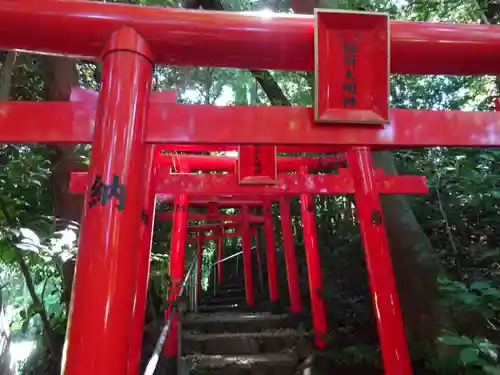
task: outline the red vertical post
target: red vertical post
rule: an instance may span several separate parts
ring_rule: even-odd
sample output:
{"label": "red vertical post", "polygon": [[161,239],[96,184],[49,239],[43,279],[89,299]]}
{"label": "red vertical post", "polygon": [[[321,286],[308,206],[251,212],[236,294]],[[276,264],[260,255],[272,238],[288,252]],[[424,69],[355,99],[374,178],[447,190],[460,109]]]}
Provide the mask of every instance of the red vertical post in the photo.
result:
{"label": "red vertical post", "polygon": [[201,294],[202,272],[203,256],[204,234],[203,232],[199,232],[197,236],[197,282],[196,280],[197,285],[197,289],[198,301]]}
{"label": "red vertical post", "polygon": [[274,229],[272,213],[272,209],[271,202],[267,199],[265,199],[263,204],[264,224],[264,231],[266,246],[266,255],[268,275],[268,281],[270,300],[273,301],[278,301],[278,286],[276,268],[276,251],[274,233]]}
{"label": "red vertical post", "polygon": [[262,296],[264,293],[264,285],[262,269],[260,242],[259,230],[258,227],[254,227],[253,229],[252,227],[252,235],[254,238],[255,244],[255,248],[257,263],[258,274],[259,280],[259,289]]}
{"label": "red vertical post", "polygon": [[251,242],[251,235],[249,219],[249,211],[248,206],[242,206],[242,221],[241,226],[243,259],[244,277],[246,298],[246,302],[248,306],[254,306],[254,301],[253,276],[252,269]]}
{"label": "red vertical post", "polygon": [[155,190],[155,180],[157,167],[156,158],[160,152],[152,145],[147,152],[145,167],[146,176],[144,183],[146,193],[144,196],[143,211],[141,215],[142,221],[137,268],[136,285],[132,323],[132,333],[130,347],[130,353],[127,368],[127,375],[137,375],[139,370],[142,351],[141,352],[144,326],[144,316],[146,307],[148,282],[150,265],[151,243],[152,239],[154,222],[156,197]]}
{"label": "red vertical post", "polygon": [[280,201],[280,211],[282,231],[283,243],[286,266],[287,278],[291,308],[290,308],[292,313],[298,313],[302,312],[298,275],[297,264],[295,253],[292,227],[290,209],[290,200],[283,196]]}
{"label": "red vertical post", "polygon": [[[172,284],[171,288],[169,292],[168,300],[172,301],[176,299],[179,293],[184,276],[185,258],[185,249],[187,230],[188,206],[188,195],[182,194],[175,198],[174,205],[174,211],[172,232],[171,241],[170,266],[170,276]],[[178,317],[178,313],[174,312],[170,333],[165,344],[164,353],[169,361],[176,361],[178,349],[178,330],[177,325]],[[171,307],[169,306],[165,312],[165,319],[168,319]],[[185,165],[181,165],[180,172],[189,172]]]}
{"label": "red vertical post", "polygon": [[353,175],[355,191],[356,209],[361,231],[371,290],[385,371],[386,375],[410,375],[412,372],[397,291],[383,217],[379,196],[375,186],[371,156],[368,148],[361,147],[353,149],[347,152],[349,166]]}
{"label": "red vertical post", "polygon": [[218,233],[217,242],[217,262],[218,260],[217,267],[217,279],[219,286],[222,282],[223,276],[223,266],[221,261],[223,258],[224,236],[224,228],[222,228],[216,233]]}
{"label": "red vertical post", "polygon": [[[315,205],[313,197],[309,194],[301,194],[300,196],[302,217],[304,234],[304,240],[308,270],[309,285],[311,301],[311,307],[313,323],[313,327],[315,332],[315,345],[319,348],[326,348],[325,337],[327,330],[326,315],[325,311],[324,300],[322,294],[322,284],[321,265],[318,248],[315,218]],[[308,174],[307,167],[302,167],[300,171],[303,174]]]}
{"label": "red vertical post", "polygon": [[143,207],[146,147],[144,139],[153,70],[152,57],[146,42],[132,28],[124,27],[113,34],[105,47],[103,58],[102,83],[98,102],[89,173],[93,182],[86,194],[67,333],[62,365],[62,375],[95,375],[126,374],[130,349],[134,298],[136,287],[129,277],[137,271],[137,249],[140,243],[139,231]]}
{"label": "red vertical post", "polygon": [[254,227],[254,228],[251,229],[251,232],[254,239],[255,244],[255,248],[257,263],[258,269],[262,268],[261,267],[261,266],[260,245],[258,229]]}

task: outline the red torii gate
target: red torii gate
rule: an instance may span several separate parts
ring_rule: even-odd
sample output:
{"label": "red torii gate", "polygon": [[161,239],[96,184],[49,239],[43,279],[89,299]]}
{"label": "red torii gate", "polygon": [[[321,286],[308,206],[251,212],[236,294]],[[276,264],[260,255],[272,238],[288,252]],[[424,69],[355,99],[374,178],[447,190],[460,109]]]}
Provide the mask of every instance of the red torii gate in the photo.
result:
{"label": "red torii gate", "polygon": [[[379,149],[439,146],[500,146],[500,114],[493,112],[388,110],[388,72],[408,74],[500,74],[500,55],[495,52],[500,43],[500,32],[494,26],[440,24],[409,22],[389,22],[385,16],[317,11],[315,17],[289,15],[263,18],[247,14],[180,10],[78,1],[3,0],[0,4],[0,48],[34,51],[103,61],[102,84],[98,103],[1,103],[0,141],[23,143],[92,143],[93,149],[89,172],[98,190],[86,197],[63,366],[64,375],[106,375],[138,372],[128,360],[134,340],[130,323],[144,284],[131,285],[130,280],[146,257],[142,253],[138,263],[134,249],[148,238],[152,221],[142,214],[153,206],[154,149],[146,144],[213,144],[221,148],[236,144],[282,145],[327,150],[347,146],[347,156],[367,260],[385,369],[388,375],[409,375],[411,371],[378,195],[380,186],[374,176],[368,147]],[[153,63],[263,69],[316,71],[316,101],[314,109],[299,107],[224,107],[167,104],[150,101]],[[176,175],[163,182],[166,187],[175,187]],[[265,194],[276,193],[280,189],[266,186]],[[389,286],[384,292],[378,288],[381,280]],[[141,227],[141,236],[128,227]]]}
{"label": "red torii gate", "polygon": [[[240,207],[244,206],[253,207],[261,207],[267,204],[266,200],[274,197],[267,197],[263,200],[259,197],[245,197],[237,200],[233,197],[223,197],[213,196],[208,200],[189,201],[189,206],[205,206],[210,211],[206,214],[194,213],[188,213],[188,219],[193,220],[222,221],[227,221],[222,223],[207,225],[198,225],[192,229],[198,231],[198,235],[198,256],[201,261],[202,253],[201,244],[206,240],[217,240],[217,279],[220,284],[222,279],[223,265],[221,261],[223,257],[223,244],[224,238],[235,237],[240,237],[243,233],[242,222],[244,218],[241,214],[227,215],[222,215],[218,212],[220,207]],[[249,214],[249,224],[264,223],[265,227],[266,251],[268,278],[269,295],[271,301],[277,301],[278,297],[278,291],[276,271],[276,262],[274,240],[274,230],[272,220],[272,216],[268,214],[263,216]],[[160,213],[156,215],[156,220],[171,220],[173,216],[172,212]],[[215,234],[207,236],[199,232],[206,230],[213,230],[220,229],[219,235]],[[201,265],[199,262],[198,267],[198,277],[201,277]],[[235,232],[225,232],[224,229],[235,228]],[[256,234],[256,242],[258,245],[258,231]],[[200,286],[201,279],[197,282]],[[168,200],[164,198],[163,201]],[[257,254],[259,257],[259,250]],[[259,265],[260,261],[258,257]]]}
{"label": "red torii gate", "polygon": [[[261,203],[264,209],[264,218],[252,216],[248,213],[248,205],[242,202],[242,215],[221,216],[217,213],[205,214],[187,212],[187,206],[174,205],[177,212],[157,215],[157,219],[171,219],[175,216],[173,232],[181,234],[171,241],[179,241],[185,237],[189,228],[183,224],[188,220],[200,220],[213,218],[240,219],[239,223],[222,224],[225,226],[240,226],[242,237],[246,299],[248,305],[252,306],[254,302],[253,284],[250,249],[250,232],[248,227],[251,222],[263,222],[266,227],[269,284],[271,300],[277,300],[277,291],[276,266],[274,242],[274,234],[269,199],[293,194],[300,195],[308,269],[313,321],[316,334],[315,339],[316,345],[321,348],[325,346],[324,336],[327,331],[326,317],[324,311],[324,304],[321,294],[322,287],[321,272],[316,236],[314,205],[310,194],[353,194],[355,190],[351,170],[340,167],[338,175],[311,175],[307,173],[307,165],[312,163],[310,158],[299,158],[295,164],[293,158],[287,158],[288,163],[296,166],[290,169],[301,169],[299,174],[278,174],[275,185],[242,185],[235,174],[194,174],[180,173],[172,174],[170,170],[171,162],[161,161],[169,167],[158,171],[156,183],[156,192],[160,194],[170,193],[175,196],[186,196],[185,204],[187,205],[191,196],[198,197],[201,193],[217,195],[229,194],[236,199],[242,194],[259,195],[263,197]],[[374,182],[380,194],[397,194],[427,193],[425,178],[417,176],[385,176],[382,170],[375,170]],[[295,257],[292,240],[285,241],[285,247],[290,298],[293,312],[301,312]],[[211,169],[220,170],[225,168],[231,158],[207,156],[199,159],[205,162],[197,168],[206,171]],[[71,186],[73,192],[84,192],[89,183],[87,173],[73,173]],[[270,168],[262,168],[268,171],[279,165],[281,158],[261,158],[260,165],[269,164]],[[177,269],[176,273],[182,274],[184,269],[184,261],[177,263],[171,262],[171,270]],[[169,349],[166,355],[175,356],[175,339]],[[218,227],[213,225],[197,226],[198,230],[209,230]],[[384,283],[376,287],[381,291],[390,289],[390,285]],[[253,158],[249,160],[241,160],[239,164],[250,164],[254,162]],[[184,245],[172,244],[183,253]],[[283,214],[289,216],[287,208],[283,206]],[[218,254],[220,260],[222,250],[219,244]],[[220,279],[222,270],[219,266],[218,273]],[[182,161],[189,159],[179,155]],[[281,218],[285,223],[290,218]],[[291,231],[285,230],[286,235],[290,235]],[[282,206],[289,205],[284,200]],[[210,202],[217,205],[218,201]],[[177,218],[182,215],[182,221]],[[235,164],[232,160],[230,166]]]}
{"label": "red torii gate", "polygon": [[[171,167],[177,165],[188,165],[190,170],[201,170],[205,171],[214,170],[235,172],[238,168],[238,161],[237,157],[196,155],[170,155],[166,157],[158,157],[157,162],[159,166],[158,179],[167,178],[171,175]],[[269,286],[269,293],[272,301],[278,301],[278,286],[276,272],[276,262],[274,236],[274,231],[270,209],[269,197],[263,200],[240,202],[232,200],[219,202],[214,205],[231,205],[250,206],[254,205],[263,206],[264,210],[264,217],[249,215],[249,223],[264,222]],[[279,171],[295,171],[305,166],[312,170],[326,170],[345,165],[345,158],[342,154],[333,156],[308,158],[304,157],[280,157],[276,159],[276,166],[271,162],[271,169],[275,168]],[[85,181],[86,173],[73,173],[70,188],[72,192],[84,192],[89,181]],[[213,214],[188,213],[187,220],[214,220]],[[292,302],[300,300],[298,282],[292,281],[290,293]],[[84,100],[96,96],[75,87],[74,92],[80,94],[72,96],[76,100]],[[213,208],[215,201],[190,201],[188,205],[207,205],[209,209]],[[218,215],[218,220],[243,220],[244,216],[238,215],[225,216]],[[252,282],[248,281],[248,288],[247,303],[253,304]],[[156,217],[161,220],[172,220],[174,213],[160,214]],[[239,191],[240,187],[232,176],[227,176],[233,189]],[[222,264],[219,263],[217,269],[219,283],[222,275]],[[218,240],[218,260],[222,255],[222,243]],[[210,187],[204,188],[203,183],[199,186],[204,193],[210,193]],[[298,303],[294,303],[291,310],[299,313]],[[177,231],[181,231],[180,238],[185,236],[183,228],[173,228]],[[245,239],[245,255],[249,248],[249,241]],[[289,267],[291,274],[296,275],[295,265],[293,269]],[[286,259],[295,258],[294,254],[289,254]],[[283,194],[278,194],[275,200],[279,200]],[[258,193],[255,188],[249,187],[253,192]],[[183,268],[179,264],[179,273]],[[288,252],[294,250],[287,247]],[[297,262],[289,260],[293,265]],[[319,273],[318,269],[313,273]],[[326,323],[321,325],[326,327]]]}

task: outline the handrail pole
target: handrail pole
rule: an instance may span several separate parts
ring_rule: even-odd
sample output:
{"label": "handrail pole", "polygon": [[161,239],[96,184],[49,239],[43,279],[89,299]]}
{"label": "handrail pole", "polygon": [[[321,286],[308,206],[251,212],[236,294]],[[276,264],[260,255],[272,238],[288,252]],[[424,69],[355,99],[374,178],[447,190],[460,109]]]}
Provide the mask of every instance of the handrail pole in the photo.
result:
{"label": "handrail pole", "polygon": [[[176,304],[172,304],[167,320],[163,328],[152,355],[147,365],[144,375],[153,375],[159,360],[160,353],[161,353],[165,342],[169,334],[173,319],[174,313],[177,308]],[[179,293],[177,297],[174,301],[170,301],[170,303],[178,301],[184,294],[187,284],[189,278],[195,265],[195,260],[193,259],[181,285]],[[178,335],[179,340],[180,335]]]}
{"label": "handrail pole", "polygon": [[194,312],[196,308],[195,308],[197,297],[196,298],[197,290],[197,280],[198,262],[197,255],[196,253],[194,254],[195,260],[195,266],[193,274],[191,275],[192,285],[192,311]]}
{"label": "handrail pole", "polygon": [[236,277],[240,276],[239,275],[239,259],[241,258],[237,257],[236,260]]}
{"label": "handrail pole", "polygon": [[197,275],[198,265],[197,267],[198,262],[196,254],[195,255],[195,265],[194,272],[191,276],[191,291],[192,295],[191,300],[192,305],[191,306],[191,311],[195,311],[196,294],[197,284]]}
{"label": "handrail pole", "polygon": [[212,274],[213,272],[213,297],[217,296],[216,295],[216,272],[214,271],[212,271],[214,268],[212,265],[211,269]]}

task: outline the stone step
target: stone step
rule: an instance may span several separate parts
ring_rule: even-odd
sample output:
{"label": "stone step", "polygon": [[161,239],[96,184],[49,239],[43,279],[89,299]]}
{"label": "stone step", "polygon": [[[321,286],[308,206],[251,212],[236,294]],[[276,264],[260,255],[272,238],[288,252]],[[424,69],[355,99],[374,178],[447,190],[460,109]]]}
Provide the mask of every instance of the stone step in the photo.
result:
{"label": "stone step", "polygon": [[243,304],[230,304],[226,305],[216,304],[213,304],[209,305],[199,305],[198,308],[198,312],[203,313],[219,312],[230,311],[236,311],[240,310],[240,311],[245,309],[245,305]]}
{"label": "stone step", "polygon": [[221,297],[205,298],[200,301],[200,304],[209,305],[228,305],[240,303],[245,301],[245,296],[243,295],[241,296]]}
{"label": "stone step", "polygon": [[206,333],[245,332],[260,332],[265,330],[269,330],[289,328],[295,328],[298,324],[296,317],[286,314],[256,313],[234,312],[221,312],[219,313],[204,314],[202,313],[191,313],[184,316],[182,322],[182,329],[188,331],[196,331]]}
{"label": "stone step", "polygon": [[200,353],[210,355],[223,353],[229,355],[251,354],[278,353],[285,349],[292,349],[298,342],[300,337],[296,330],[291,329],[271,330],[262,332],[236,333],[202,334],[198,332],[182,332],[182,350],[185,355]]}
{"label": "stone step", "polygon": [[277,354],[239,355],[190,355],[181,358],[182,366],[191,369],[190,374],[195,375],[278,375],[294,375],[298,364],[297,358],[292,353],[279,353]]}
{"label": "stone step", "polygon": [[244,290],[244,284],[239,282],[235,283],[226,283],[219,285],[216,286],[216,290],[235,290],[237,289]]}
{"label": "stone step", "polygon": [[[225,294],[230,294],[228,295],[234,294],[241,295],[245,295],[245,288],[241,286],[236,286],[238,287],[227,288],[223,288],[221,287],[216,289],[216,295],[218,295],[222,296]],[[213,291],[212,294],[213,296]]]}
{"label": "stone step", "polygon": [[251,307],[248,307],[244,301],[236,304],[220,305],[198,305],[198,312],[202,313],[227,312],[236,312],[240,311],[249,313],[254,312],[258,313],[263,312],[279,313],[282,312],[278,310],[275,305],[263,303],[258,303]]}
{"label": "stone step", "polygon": [[230,298],[238,297],[239,298],[245,298],[245,291],[242,289],[236,289],[232,290],[217,290],[215,294],[212,292],[205,292],[201,294],[201,300],[206,300]]}

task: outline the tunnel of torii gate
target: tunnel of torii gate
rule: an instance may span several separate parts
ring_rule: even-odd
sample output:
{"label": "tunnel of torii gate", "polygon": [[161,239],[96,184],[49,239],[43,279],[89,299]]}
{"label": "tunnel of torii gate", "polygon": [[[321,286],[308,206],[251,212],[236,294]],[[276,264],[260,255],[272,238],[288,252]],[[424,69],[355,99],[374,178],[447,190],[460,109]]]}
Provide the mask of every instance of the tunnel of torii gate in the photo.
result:
{"label": "tunnel of torii gate", "polygon": [[[251,225],[250,200],[260,200],[265,209],[274,200],[280,200],[280,212],[292,309],[301,309],[300,299],[294,300],[296,276],[288,199],[292,196],[300,197],[316,345],[322,347],[327,326],[324,314],[324,302],[316,288],[322,285],[315,229],[313,195],[353,194],[360,226],[385,371],[388,375],[408,375],[412,373],[398,300],[379,195],[426,193],[425,178],[412,176],[387,176],[372,166],[371,150],[441,146],[460,147],[500,147],[500,114],[496,111],[478,112],[389,109],[389,74],[500,75],[500,29],[494,26],[392,21],[384,14],[316,10],[314,16],[284,15],[263,17],[256,14],[174,9],[96,2],[53,0],[4,0],[0,2],[0,48],[60,55],[102,62],[102,82],[99,94],[68,102],[5,102],[0,104],[0,141],[7,143],[91,143],[92,151],[88,175],[81,176],[85,200],[62,369],[64,375],[138,374],[139,359],[156,195],[174,202],[170,274],[176,282],[168,298],[176,298],[178,282],[183,276],[189,202],[227,204],[225,195],[241,205],[241,215],[235,219],[241,229]],[[315,72],[314,108],[300,107],[182,105],[174,103],[169,94],[151,93],[154,64],[304,71]],[[172,168],[163,168],[157,148],[182,151],[240,150],[235,173],[189,173],[196,167],[193,160],[182,160]],[[311,174],[313,160],[284,161],[275,153],[291,151],[300,152],[337,152],[347,165],[337,165],[337,174]],[[242,231],[247,302],[251,303],[252,281],[248,276],[250,231]],[[234,165],[234,161],[209,159],[216,167]],[[274,243],[266,242],[266,257],[274,257]],[[170,335],[166,347],[167,356],[176,353]],[[264,208],[263,222],[265,233],[269,214]],[[290,162],[294,168],[279,166]]]}
{"label": "tunnel of torii gate", "polygon": [[[217,260],[222,259],[224,228],[239,228],[236,232],[226,234],[230,236],[241,235],[242,241],[246,302],[249,307],[254,306],[254,286],[251,261],[251,237],[256,234],[250,230],[251,223],[264,225],[268,274],[269,294],[271,301],[278,301],[278,284],[276,272],[276,254],[271,202],[280,200],[280,208],[291,312],[298,313],[302,312],[290,214],[290,196],[300,195],[302,217],[309,279],[311,306],[316,345],[320,348],[325,348],[324,335],[328,332],[322,291],[322,281],[316,234],[313,194],[329,195],[338,194],[353,194],[355,190],[352,170],[346,167],[345,157],[341,154],[325,157],[308,158],[304,157],[277,157],[275,146],[240,146],[239,157],[191,155],[172,155],[162,156],[159,152],[156,158],[156,176],[152,182],[161,201],[174,202],[174,212],[155,214],[157,220],[174,220],[172,248],[179,251],[171,253],[170,273],[176,278],[182,280],[184,268],[186,234],[191,231],[198,232],[198,256],[201,260],[202,242],[209,239],[217,239]],[[386,176],[382,170],[374,170],[374,182],[380,194],[422,194],[427,192],[425,178],[417,176]],[[70,191],[82,194],[90,183],[88,173],[73,173]],[[165,354],[170,357],[176,356],[177,344],[174,330],[167,343]],[[189,220],[223,220],[231,222],[194,226],[187,226]],[[241,215],[221,215],[218,209],[222,207],[240,207]],[[207,206],[208,213],[190,213],[186,208],[190,206]],[[213,170],[231,172],[227,174],[185,174],[190,170],[209,172]],[[249,207],[263,207],[263,216],[250,214]],[[326,175],[308,174],[312,171],[333,170],[339,173]],[[217,264],[217,281],[222,282],[222,263]],[[388,286],[383,281],[377,287],[384,291]],[[138,271],[140,276],[147,277],[147,269]],[[183,170],[181,174],[172,173],[173,167]],[[205,231],[215,232],[210,238],[203,235]],[[171,298],[175,298],[176,292],[172,291]],[[373,216],[372,220],[382,220]],[[255,174],[255,168],[261,173]],[[149,211],[146,216],[153,216]],[[163,185],[168,180],[168,186]]]}

